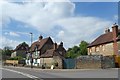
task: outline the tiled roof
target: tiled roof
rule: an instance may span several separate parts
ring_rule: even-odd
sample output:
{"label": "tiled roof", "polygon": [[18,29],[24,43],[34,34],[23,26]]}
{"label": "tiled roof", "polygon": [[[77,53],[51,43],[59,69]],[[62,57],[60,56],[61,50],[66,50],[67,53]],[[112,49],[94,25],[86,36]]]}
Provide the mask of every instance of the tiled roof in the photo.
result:
{"label": "tiled roof", "polygon": [[[90,44],[87,46],[90,47],[95,46],[103,44],[112,42],[113,40],[113,36],[112,32],[107,32],[109,33],[103,34],[101,35]],[[118,37],[117,40],[120,40],[120,37]],[[118,35],[120,33],[120,29],[119,28],[119,32]]]}
{"label": "tiled roof", "polygon": [[53,49],[49,49],[51,50],[48,50],[43,54],[39,57],[46,58],[53,57],[54,53],[55,55],[55,50]]}
{"label": "tiled roof", "polygon": [[30,50],[33,51],[34,51],[35,47],[38,46],[38,50],[40,50],[49,39],[52,39],[49,37],[47,38],[45,38],[40,41],[41,42],[38,41],[34,42],[31,47]]}
{"label": "tiled roof", "polygon": [[59,51],[53,49],[49,49],[51,50],[48,50],[43,54],[39,57],[44,58],[53,58],[53,56],[58,56],[63,59],[65,58],[59,53]]}
{"label": "tiled roof", "polygon": [[14,51],[21,50],[28,50],[29,48],[28,43],[27,45],[24,41],[23,43],[19,44],[15,49]]}

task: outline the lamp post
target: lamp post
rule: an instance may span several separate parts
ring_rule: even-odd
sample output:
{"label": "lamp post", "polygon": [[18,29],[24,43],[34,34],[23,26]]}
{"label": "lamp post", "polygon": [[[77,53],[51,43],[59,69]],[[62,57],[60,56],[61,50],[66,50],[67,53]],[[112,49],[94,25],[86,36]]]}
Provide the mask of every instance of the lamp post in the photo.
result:
{"label": "lamp post", "polygon": [[[33,59],[32,54],[32,50],[30,48],[30,58],[31,68],[33,68]],[[30,32],[31,42],[31,48],[32,46],[33,34],[34,33]]]}
{"label": "lamp post", "polygon": [[33,38],[33,34],[34,33],[30,32],[31,42],[31,46],[32,44]]}

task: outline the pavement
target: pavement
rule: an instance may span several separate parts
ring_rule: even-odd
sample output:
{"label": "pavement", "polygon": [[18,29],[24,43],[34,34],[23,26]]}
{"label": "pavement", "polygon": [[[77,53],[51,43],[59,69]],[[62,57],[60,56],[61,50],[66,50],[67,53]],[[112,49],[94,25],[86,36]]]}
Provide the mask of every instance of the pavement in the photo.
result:
{"label": "pavement", "polygon": [[108,80],[106,79],[111,80],[118,80],[118,77],[120,77],[120,75],[117,75],[120,73],[120,69],[116,68],[108,69],[56,69],[52,70],[50,69],[46,69],[32,68],[34,69],[29,68],[19,67],[6,66],[2,68],[2,77],[5,78],[14,78],[14,79],[18,78],[22,80],[25,79],[25,80],[28,79],[43,80],[49,79],[50,80],[50,79],[53,80],[60,80],[58,79],[62,80],[60,79],[65,80],[63,79],[67,80],[65,79],[71,80],[69,79],[76,80],[78,79],[79,80],[85,79],[84,80],[88,79],[89,80]]}

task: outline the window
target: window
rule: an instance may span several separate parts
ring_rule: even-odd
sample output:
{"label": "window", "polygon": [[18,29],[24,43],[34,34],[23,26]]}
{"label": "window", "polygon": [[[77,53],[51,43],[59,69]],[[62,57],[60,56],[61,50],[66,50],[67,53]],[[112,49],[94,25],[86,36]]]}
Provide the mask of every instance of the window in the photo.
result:
{"label": "window", "polygon": [[92,51],[91,47],[89,50],[90,54]]}
{"label": "window", "polygon": [[38,51],[36,51],[35,54],[36,57],[38,55]]}
{"label": "window", "polygon": [[99,50],[99,46],[96,47],[96,52],[97,52],[101,51]]}
{"label": "window", "polygon": [[102,51],[105,51],[105,45],[102,45]]}
{"label": "window", "polygon": [[29,64],[29,60],[27,60],[27,64]]}
{"label": "window", "polygon": [[35,59],[35,64],[37,64],[37,59]]}

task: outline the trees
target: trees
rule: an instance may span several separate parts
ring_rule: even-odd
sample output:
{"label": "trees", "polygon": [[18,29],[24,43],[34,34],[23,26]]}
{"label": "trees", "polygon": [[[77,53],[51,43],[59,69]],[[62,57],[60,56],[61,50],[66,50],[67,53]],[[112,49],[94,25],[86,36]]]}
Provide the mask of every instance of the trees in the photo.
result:
{"label": "trees", "polygon": [[7,56],[11,56],[12,51],[12,47],[7,46],[5,47],[4,48],[2,52],[2,54]]}
{"label": "trees", "polygon": [[3,48],[2,52],[2,56],[3,60],[4,60],[10,57],[12,53],[12,47],[7,46]]}
{"label": "trees", "polygon": [[88,43],[85,41],[81,41],[79,45],[80,46],[75,46],[71,48],[70,47],[67,51],[66,57],[69,58],[76,58],[78,56],[83,55],[87,55],[87,49]]}
{"label": "trees", "polygon": [[80,46],[79,44],[80,50],[80,54],[83,55],[87,55],[87,49],[88,43],[85,41],[81,41]]}

